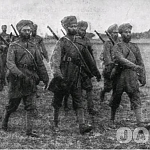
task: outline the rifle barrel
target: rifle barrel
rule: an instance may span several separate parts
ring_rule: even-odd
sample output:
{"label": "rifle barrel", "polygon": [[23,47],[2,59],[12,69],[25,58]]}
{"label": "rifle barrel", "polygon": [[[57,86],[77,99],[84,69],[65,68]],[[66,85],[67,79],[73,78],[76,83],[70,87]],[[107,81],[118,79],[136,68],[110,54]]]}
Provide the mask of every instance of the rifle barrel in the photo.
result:
{"label": "rifle barrel", "polygon": [[114,45],[115,45],[115,41],[113,40],[110,34],[106,31],[105,32],[106,34],[112,43]]}
{"label": "rifle barrel", "polygon": [[51,31],[51,32],[57,41],[58,40],[60,39],[58,37],[49,26],[46,27]]}
{"label": "rifle barrel", "polygon": [[65,34],[63,30],[61,28],[61,30],[65,37]]}
{"label": "rifle barrel", "polygon": [[100,33],[99,33],[95,30],[94,32],[98,35],[99,39],[104,43],[105,43],[105,40],[101,37]]}
{"label": "rifle barrel", "polygon": [[12,24],[11,25],[11,26],[13,29],[17,37],[19,37],[19,36],[16,30]]}

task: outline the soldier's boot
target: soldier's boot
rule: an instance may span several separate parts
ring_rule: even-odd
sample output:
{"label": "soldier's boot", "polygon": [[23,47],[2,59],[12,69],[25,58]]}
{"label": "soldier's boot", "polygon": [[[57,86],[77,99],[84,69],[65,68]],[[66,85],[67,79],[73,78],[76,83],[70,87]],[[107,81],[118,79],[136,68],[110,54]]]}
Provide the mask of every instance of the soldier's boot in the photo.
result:
{"label": "soldier's boot", "polygon": [[59,121],[59,109],[57,108],[58,109],[54,109],[54,121],[53,119],[54,123],[54,127],[53,125],[54,131],[58,132],[56,131],[59,131],[58,125]]}
{"label": "soldier's boot", "polygon": [[134,111],[136,118],[137,126],[142,127],[144,127],[144,122],[142,122],[142,112],[141,108],[137,108],[139,109],[134,109]]}
{"label": "soldier's boot", "polygon": [[79,130],[81,135],[82,133],[82,135],[91,131],[93,128],[91,125],[87,125],[85,124],[84,115],[84,110],[82,109],[77,109],[77,119],[79,123]]}
{"label": "soldier's boot", "polygon": [[37,134],[34,130],[34,132],[32,131],[33,127],[33,113],[35,112],[31,111],[27,111],[26,114],[26,135],[30,137],[34,137],[37,138],[40,136],[38,135]]}
{"label": "soldier's boot", "polygon": [[111,128],[116,128],[115,121],[115,117],[117,109],[116,108],[112,108],[111,106],[111,116],[110,120],[109,125]]}
{"label": "soldier's boot", "polygon": [[95,115],[99,113],[95,110],[94,109],[94,105],[92,97],[92,91],[91,90],[86,92],[87,96],[87,97],[88,111],[90,115],[94,116]]}
{"label": "soldier's boot", "polygon": [[2,130],[7,131],[8,127],[8,123],[10,115],[10,113],[9,113],[6,111],[5,111],[3,120],[2,121]]}
{"label": "soldier's boot", "polygon": [[100,91],[100,102],[104,102],[105,93],[104,89]]}

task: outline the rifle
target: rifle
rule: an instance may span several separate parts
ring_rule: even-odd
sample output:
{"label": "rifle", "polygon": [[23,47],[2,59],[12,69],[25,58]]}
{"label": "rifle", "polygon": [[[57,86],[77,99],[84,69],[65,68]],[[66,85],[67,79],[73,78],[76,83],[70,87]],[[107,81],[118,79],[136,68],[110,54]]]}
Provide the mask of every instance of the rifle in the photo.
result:
{"label": "rifle", "polygon": [[48,25],[47,27],[51,32],[57,41],[58,39],[59,41],[59,38]]}
{"label": "rifle", "polygon": [[105,32],[106,34],[112,43],[114,45],[115,45],[115,41],[113,40],[110,34],[106,31]]}
{"label": "rifle", "polygon": [[1,35],[0,38],[8,47],[9,45],[9,44]]}
{"label": "rifle", "polygon": [[13,29],[17,37],[19,37],[19,36],[16,30],[12,24],[11,25],[11,26]]}
{"label": "rifle", "polygon": [[105,40],[101,37],[100,33],[99,33],[95,30],[94,32],[98,35],[99,39],[104,43],[105,43]]}
{"label": "rifle", "polygon": [[61,29],[62,32],[65,37],[65,34],[63,30]]}

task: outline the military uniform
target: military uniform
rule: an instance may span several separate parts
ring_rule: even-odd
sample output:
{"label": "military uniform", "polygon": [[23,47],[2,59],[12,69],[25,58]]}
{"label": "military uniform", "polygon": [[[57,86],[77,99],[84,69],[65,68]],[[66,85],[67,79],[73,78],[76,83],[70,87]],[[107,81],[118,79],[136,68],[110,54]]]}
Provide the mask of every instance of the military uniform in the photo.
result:
{"label": "military uniform", "polygon": [[[117,44],[113,47],[113,55],[115,63],[119,65],[118,66],[116,70],[115,76],[113,89],[112,100],[110,104],[111,108],[111,119],[114,120],[116,111],[119,106],[121,99],[122,93],[125,92],[127,93],[130,99],[131,104],[131,108],[135,113],[137,121],[137,124],[140,125],[142,121],[141,108],[141,102],[140,98],[139,85],[138,81],[143,85],[147,84],[146,83],[145,69],[141,54],[137,44],[132,43],[128,41],[124,41],[127,39],[127,34],[131,33],[132,26],[129,23],[120,25],[119,29],[119,33],[121,34],[123,41]],[[125,36],[126,34],[126,38],[125,40]]]}
{"label": "military uniform", "polygon": [[[8,81],[9,79],[9,86],[8,84],[9,89],[8,93],[9,97],[9,102],[7,106],[6,107],[6,111],[4,119],[2,124],[2,128],[7,129],[8,118],[12,112],[16,111],[21,101],[22,98],[25,106],[25,110],[27,111],[27,134],[33,133],[32,132],[32,122],[33,114],[36,108],[34,101],[34,97],[36,92],[36,83],[40,80],[47,84],[49,79],[46,69],[40,56],[39,51],[36,50],[36,48],[35,44],[34,44],[29,41],[24,41],[21,36],[17,41],[14,42],[9,46],[7,58],[7,66],[9,70]],[[17,25],[18,29],[22,24],[25,25],[31,24],[31,22],[27,20],[21,20]]]}
{"label": "military uniform", "polygon": [[[55,48],[51,59],[52,63],[52,69],[54,73],[54,77],[56,73],[58,75],[62,74],[62,75],[65,79],[67,83],[67,87],[68,85],[70,89],[71,88],[69,91],[73,98],[73,107],[76,111],[76,109],[81,107],[82,109],[81,90],[81,78],[78,78],[79,69],[80,61],[80,57],[76,51],[76,49],[67,39],[63,37],[57,43]],[[54,98],[53,104],[54,108],[58,108],[61,107],[64,94],[62,94],[60,99]],[[60,96],[60,93],[59,95],[55,94],[55,97]]]}
{"label": "military uniform", "polygon": [[[92,90],[93,86],[92,84],[91,77],[88,76],[84,70],[82,70],[81,73],[81,83],[82,89],[86,90],[87,96],[87,102],[89,103],[87,103],[89,114],[94,114],[97,112],[95,111],[94,110],[94,104],[92,98]],[[90,68],[94,68],[91,71],[93,74],[98,80],[101,79],[101,76],[99,71],[96,65],[96,62],[93,55],[93,51],[92,46],[89,39],[86,37],[82,38],[79,36],[77,36],[77,38],[75,42],[79,44],[80,45],[82,45],[85,49],[85,50],[89,51],[89,54],[93,57],[91,57],[93,61],[93,64],[94,66]],[[88,60],[89,63],[92,63],[92,61]],[[87,59],[89,58],[84,58]],[[82,54],[82,51],[81,52]]]}
{"label": "military uniform", "polygon": [[[59,110],[62,105],[62,101],[64,96],[67,94],[71,94],[73,103],[73,109],[75,110],[79,124],[80,133],[83,134],[83,133],[91,131],[91,127],[85,125],[84,116],[84,112],[82,102],[82,96],[81,79],[81,75],[80,77],[82,63],[81,58],[78,52],[77,51],[84,47],[82,47],[75,42],[75,36],[73,35],[71,36],[67,34],[67,35],[61,38],[57,43],[52,55],[51,59],[52,65],[51,67],[53,71],[54,77],[58,77],[62,78],[65,82],[66,84],[66,88],[65,92],[54,92],[54,97],[52,105],[53,105],[54,109],[54,119],[55,127],[59,126],[58,125],[58,122]],[[62,25],[65,29],[72,25],[76,25],[77,24],[77,20],[75,16],[67,16],[61,21]],[[71,28],[75,31],[74,27]]]}
{"label": "military uniform", "polygon": [[[138,108],[141,107],[140,95],[139,88],[138,79],[142,84],[146,82],[145,71],[143,62],[140,51],[137,45],[138,44],[133,43],[129,42],[131,43],[120,42],[122,43],[118,43],[113,49],[114,51],[114,55],[115,63],[116,61],[119,65],[120,69],[121,72],[116,76],[114,81],[115,83],[115,85],[113,95],[113,99],[111,103],[111,106],[115,108],[118,108],[121,100],[121,96],[123,92],[126,92],[130,98],[131,104],[131,109],[133,110]],[[134,69],[135,65],[138,65],[144,68],[143,72],[140,72],[138,76],[137,72]]]}

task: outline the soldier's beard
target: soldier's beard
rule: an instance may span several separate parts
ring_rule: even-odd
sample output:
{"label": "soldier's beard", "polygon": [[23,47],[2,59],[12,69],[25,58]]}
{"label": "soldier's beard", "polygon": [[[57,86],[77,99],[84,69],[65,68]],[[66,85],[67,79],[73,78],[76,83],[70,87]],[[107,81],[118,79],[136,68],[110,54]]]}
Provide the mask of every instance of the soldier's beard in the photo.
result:
{"label": "soldier's beard", "polygon": [[71,35],[76,35],[77,33],[77,31],[75,30],[69,30],[68,28],[68,34]]}
{"label": "soldier's beard", "polygon": [[23,34],[21,33],[20,35],[23,40],[27,40],[30,39],[30,34]]}
{"label": "soldier's beard", "polygon": [[129,43],[131,40],[131,36],[127,36],[129,37],[124,37],[122,38],[125,43]]}

